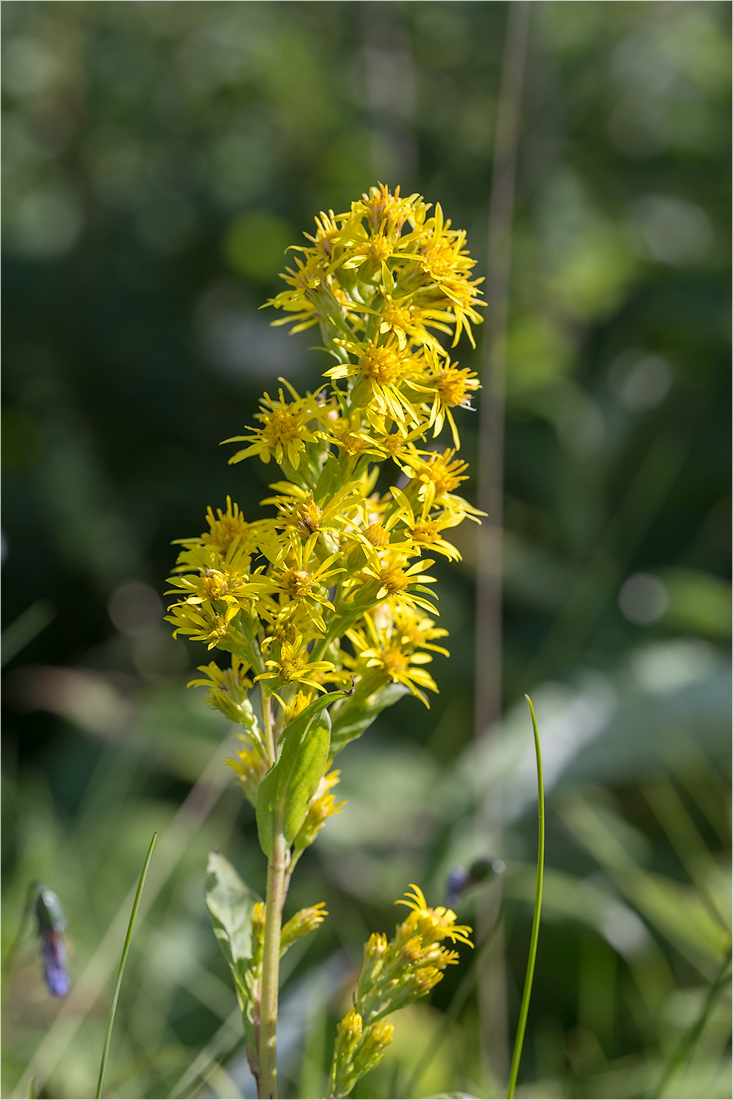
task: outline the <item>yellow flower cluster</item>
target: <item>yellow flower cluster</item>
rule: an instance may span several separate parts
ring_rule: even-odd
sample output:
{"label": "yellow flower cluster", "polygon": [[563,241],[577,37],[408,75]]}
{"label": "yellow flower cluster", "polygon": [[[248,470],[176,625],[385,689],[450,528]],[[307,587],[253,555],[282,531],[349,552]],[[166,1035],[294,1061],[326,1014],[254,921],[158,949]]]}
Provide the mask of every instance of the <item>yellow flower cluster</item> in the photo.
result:
{"label": "yellow flower cluster", "polygon": [[392,1037],[393,1027],[383,1018],[425,995],[442,979],[442,970],[458,961],[458,952],[442,947],[442,941],[446,939],[472,946],[469,927],[456,924],[456,913],[444,907],[428,908],[423,892],[413,884],[412,893],[396,903],[411,908],[409,916],[398,926],[391,942],[381,933],[374,933],[366,943],[354,1006],[340,1022],[332,1065],[330,1097],[348,1096],[356,1081],[379,1061]]}
{"label": "yellow flower cluster", "polygon": [[342,1098],[348,1096],[359,1079],[380,1062],[393,1038],[394,1026],[386,1021],[380,1021],[364,1030],[362,1016],[352,1008],[339,1023],[329,1083],[329,1098]]}
{"label": "yellow flower cluster", "polygon": [[[462,233],[417,194],[404,197],[380,184],[343,214],[320,214],[315,231],[283,277],[289,287],[269,303],[287,314],[274,324],[320,325],[326,348],[337,363],[325,372],[326,386],[301,396],[283,379],[276,397],[265,394],[254,426],[228,441],[244,443],[229,462],[255,457],[278,464],[285,478],[271,484],[270,515],[249,522],[229,497],[225,509],[207,512],[208,529],[197,538],[184,539],[171,583],[176,600],[168,610],[175,632],[232,655],[226,670],[211,661],[191,683],[208,686],[208,702],[244,727],[245,746],[233,763],[252,802],[262,775],[273,764],[281,730],[319,693],[354,686],[353,694],[331,707],[334,751],[363,731],[381,709],[409,690],[428,706],[425,690],[438,690],[425,666],[444,648],[433,643],[447,633],[435,626],[431,568],[436,553],[452,561],[461,557],[447,535],[466,518],[477,522],[480,513],[455,492],[466,478],[466,464],[456,457],[459,440],[454,411],[468,406],[479,384],[472,371],[459,368],[438,337],[458,337],[480,321],[478,284]],[[402,487],[380,488],[380,466],[393,461]],[[448,422],[454,447],[441,448],[433,441]]]}
{"label": "yellow flower cluster", "polygon": [[429,908],[421,890],[412,883],[413,893],[395,903],[408,906],[412,911],[398,927],[391,942],[382,934],[374,933],[366,943],[355,1004],[366,1026],[426,994],[442,979],[442,972],[447,965],[457,963],[459,954],[440,945],[444,939],[472,946],[469,927],[456,924],[456,913],[444,907]]}

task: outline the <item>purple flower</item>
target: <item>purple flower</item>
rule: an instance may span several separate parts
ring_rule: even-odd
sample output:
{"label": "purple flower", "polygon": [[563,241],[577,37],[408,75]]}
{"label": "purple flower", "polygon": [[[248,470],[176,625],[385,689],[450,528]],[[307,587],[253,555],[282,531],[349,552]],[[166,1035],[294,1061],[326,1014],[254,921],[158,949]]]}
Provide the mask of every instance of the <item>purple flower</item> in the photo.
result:
{"label": "purple flower", "polygon": [[67,969],[67,960],[66,951],[62,936],[59,932],[49,931],[41,932],[41,953],[45,980],[49,990],[53,996],[64,997],[68,992],[70,984],[70,979]]}
{"label": "purple flower", "polygon": [[453,867],[448,874],[446,885],[447,893],[445,905],[449,908],[454,908],[458,902],[463,891],[468,884],[470,880],[468,872],[464,868],[458,867]]}

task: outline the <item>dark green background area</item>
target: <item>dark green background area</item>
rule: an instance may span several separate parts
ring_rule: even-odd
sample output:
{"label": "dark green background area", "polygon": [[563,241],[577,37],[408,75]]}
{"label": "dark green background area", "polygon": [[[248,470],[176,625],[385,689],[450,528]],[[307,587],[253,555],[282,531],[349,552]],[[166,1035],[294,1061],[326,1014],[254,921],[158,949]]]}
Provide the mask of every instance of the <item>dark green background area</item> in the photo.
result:
{"label": "dark green background area", "polygon": [[[727,900],[730,587],[729,423],[730,9],[726,3],[547,3],[531,5],[519,134],[507,344],[504,500],[505,536],[502,676],[505,722],[474,758],[476,531],[457,532],[463,563],[436,569],[452,657],[431,666],[441,690],[427,713],[415,699],[401,702],[341,758],[347,808],[303,861],[292,905],[326,900],[332,916],[295,963],[285,994],[311,1023],[283,1045],[286,1078],[302,1095],[321,1095],[327,1047],[366,933],[393,927],[391,901],[416,880],[437,904],[447,868],[497,845],[507,866],[503,905],[510,1031],[514,1026],[528,938],[535,823],[524,691],[532,694],[548,752],[548,900],[523,1072],[524,1095],[649,1096],[699,1012],[724,960]],[[4,791],[5,950],[15,934],[28,882],[41,877],[62,894],[75,948],[71,974],[86,993],[71,1013],[80,1028],[62,1051],[37,1054],[58,1008],[46,1001],[30,936],[9,975],[4,1088],[9,1096],[31,1060],[44,1095],[84,1095],[94,1077],[109,988],[84,970],[135,880],[152,830],[169,824],[228,729],[183,686],[206,651],[171,639],[161,616],[176,539],[202,531],[206,506],[223,507],[228,493],[253,517],[278,469],[252,461],[231,468],[223,441],[251,423],[260,394],[284,374],[299,390],[314,389],[328,364],[311,331],[290,337],[260,305],[278,290],[286,247],[300,242],[319,209],[341,211],[377,180],[422,194],[465,230],[483,276],[502,57],[510,5],[497,2],[331,3],[3,3],[4,329],[3,411]],[[182,1074],[217,1033],[213,1056],[239,1085],[213,1074],[217,1096],[242,1087],[232,997],[199,897],[208,847],[221,846],[256,889],[264,888],[249,813],[230,784],[190,835],[172,830],[169,866],[135,945],[123,998],[109,1095],[189,1095],[202,1081]],[[442,1017],[447,1036],[414,1096],[464,1089],[477,1096],[493,1094],[475,993],[448,1029],[443,1016],[467,971],[466,964],[438,988],[432,1002],[397,1019],[400,1045],[358,1095],[396,1095],[408,1086],[417,1052]],[[667,1095],[725,1095],[728,1030],[718,1001],[701,1040]],[[471,500],[477,492],[479,414],[458,413]],[[473,825],[476,800],[502,804],[504,834],[483,838]],[[467,895],[459,915],[471,924],[494,886]],[[463,339],[459,365],[482,370],[484,331],[475,350]]]}

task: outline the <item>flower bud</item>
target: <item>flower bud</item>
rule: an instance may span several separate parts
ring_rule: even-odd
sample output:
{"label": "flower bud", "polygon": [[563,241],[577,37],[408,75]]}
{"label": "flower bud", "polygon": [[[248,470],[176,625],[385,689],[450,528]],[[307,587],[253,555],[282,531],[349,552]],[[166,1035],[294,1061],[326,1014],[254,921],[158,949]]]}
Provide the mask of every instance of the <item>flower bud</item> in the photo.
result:
{"label": "flower bud", "polygon": [[381,933],[372,933],[365,947],[365,955],[372,959],[382,958],[386,954],[388,945],[386,936]]}
{"label": "flower bud", "polygon": [[319,903],[314,906],[302,909],[283,926],[281,936],[281,953],[299,939],[317,928],[328,914],[325,908],[325,903]]}
{"label": "flower bud", "polygon": [[362,1017],[352,1008],[341,1021],[338,1028],[330,1077],[329,1096],[334,1097],[346,1097],[358,1079],[353,1066],[353,1058],[362,1035]]}
{"label": "flower bud", "polygon": [[252,935],[252,965],[255,970],[261,965],[264,943],[264,934],[266,919],[266,907],[264,902],[257,902],[254,906],[251,917]]}
{"label": "flower bud", "polygon": [[326,556],[339,553],[340,549],[340,540],[337,532],[332,529],[326,529],[320,532],[320,545],[317,544],[316,551],[319,555],[322,553]]}
{"label": "flower bud", "polygon": [[354,1068],[358,1076],[362,1076],[377,1065],[384,1055],[387,1047],[393,1039],[394,1026],[383,1019],[372,1026],[366,1033],[359,1046],[354,1059]]}

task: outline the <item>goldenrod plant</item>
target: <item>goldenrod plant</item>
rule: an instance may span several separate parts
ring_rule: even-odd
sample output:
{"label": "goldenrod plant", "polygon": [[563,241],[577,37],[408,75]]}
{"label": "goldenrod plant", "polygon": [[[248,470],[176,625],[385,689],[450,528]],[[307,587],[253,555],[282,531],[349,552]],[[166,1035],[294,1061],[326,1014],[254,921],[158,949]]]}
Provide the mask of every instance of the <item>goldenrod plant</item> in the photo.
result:
{"label": "goldenrod plant", "polygon": [[[458,410],[469,408],[479,378],[453,361],[453,350],[463,332],[473,344],[472,326],[481,321],[479,284],[463,231],[452,228],[439,206],[379,184],[342,214],[321,213],[282,277],[288,287],[268,303],[286,314],[274,324],[291,324],[294,331],[318,326],[332,365],[324,373],[326,384],[302,396],[283,378],[275,396],[265,393],[254,426],[224,442],[243,444],[228,461],[258,460],[281,469],[264,504],[270,514],[250,521],[229,496],[223,509],[208,509],[206,532],[183,540],[172,580],[176,600],[168,610],[175,635],[185,635],[227,655],[227,664],[205,663],[190,684],[207,687],[207,702],[241,727],[241,747],[230,763],[256,814],[260,845],[268,863],[266,900],[260,901],[219,853],[211,854],[207,887],[208,909],[233,973],[247,1037],[248,1055],[261,1097],[277,1096],[276,1043],[279,959],[292,943],[317,927],[327,915],[321,903],[299,911],[283,925],[283,910],[291,875],[301,855],[330,817],[344,809],[334,793],[340,777],[332,762],[346,744],[361,736],[383,709],[410,693],[426,706],[437,686],[428,668],[435,654],[447,654],[431,590],[433,555],[461,559],[448,533],[466,519],[479,523],[480,513],[458,494],[468,466],[459,457]],[[429,992],[458,955],[442,946],[443,939],[470,945],[469,931],[449,908],[431,908],[415,885],[404,902],[412,910],[389,943],[382,933],[369,938],[353,1007],[339,1025],[328,1095],[346,1097],[358,1079],[381,1059],[393,1033],[386,1016]]]}

